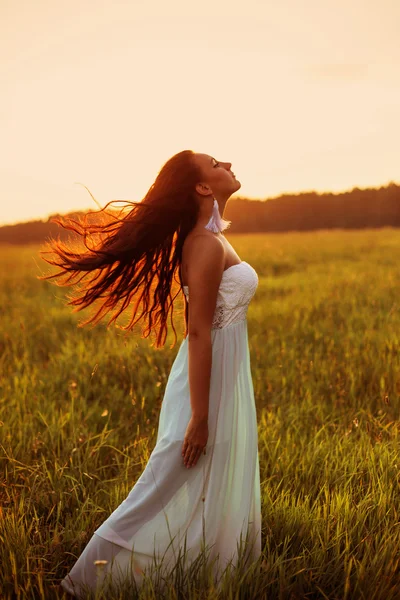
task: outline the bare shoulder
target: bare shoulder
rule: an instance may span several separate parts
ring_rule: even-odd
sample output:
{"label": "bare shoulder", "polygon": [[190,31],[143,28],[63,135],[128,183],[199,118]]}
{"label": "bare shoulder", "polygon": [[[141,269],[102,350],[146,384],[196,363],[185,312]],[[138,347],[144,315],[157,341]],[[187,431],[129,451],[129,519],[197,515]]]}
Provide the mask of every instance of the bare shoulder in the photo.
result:
{"label": "bare shoulder", "polygon": [[210,232],[192,231],[187,237],[184,243],[183,252],[183,271],[189,286],[195,279],[213,276],[214,273],[218,280],[219,272],[223,270],[225,261],[225,247],[219,238]]}
{"label": "bare shoulder", "polygon": [[204,252],[211,255],[225,253],[223,242],[216,236],[212,232],[192,231],[188,235],[184,243],[184,248],[185,254],[189,259],[193,254],[197,255],[198,252]]}
{"label": "bare shoulder", "polygon": [[211,328],[218,293],[225,265],[225,248],[223,243],[218,237],[209,232],[192,232],[191,236],[186,239],[184,248],[185,258],[185,277],[189,290],[190,303],[189,318],[189,333],[196,334],[202,331],[208,332]]}

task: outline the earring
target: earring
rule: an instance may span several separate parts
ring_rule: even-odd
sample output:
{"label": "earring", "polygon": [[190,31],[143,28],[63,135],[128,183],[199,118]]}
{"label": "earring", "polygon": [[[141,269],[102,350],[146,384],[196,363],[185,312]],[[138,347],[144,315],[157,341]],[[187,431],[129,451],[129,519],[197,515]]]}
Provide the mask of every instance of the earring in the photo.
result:
{"label": "earring", "polygon": [[231,222],[224,219],[220,216],[218,203],[215,197],[214,198],[213,209],[211,218],[205,228],[206,229],[215,233],[221,232],[228,228],[231,224]]}

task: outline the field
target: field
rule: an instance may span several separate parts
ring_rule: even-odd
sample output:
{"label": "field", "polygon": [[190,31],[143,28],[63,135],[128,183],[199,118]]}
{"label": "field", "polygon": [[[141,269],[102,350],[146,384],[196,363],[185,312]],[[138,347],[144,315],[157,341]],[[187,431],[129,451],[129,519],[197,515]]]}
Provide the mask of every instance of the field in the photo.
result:
{"label": "field", "polygon": [[[259,274],[259,286],[248,312],[249,343],[259,426],[259,451],[262,489],[263,559],[261,572],[227,580],[223,598],[317,599],[400,600],[400,460],[399,456],[400,336],[400,230],[389,228],[378,230],[242,235],[227,235],[242,259],[252,264]],[[61,598],[58,583],[71,567],[96,528],[124,498],[144,468],[155,443],[159,411],[168,374],[182,338],[182,317],[177,316],[178,342],[172,349],[173,334],[162,351],[150,347],[150,341],[112,327],[76,327],[84,313],[72,313],[64,297],[69,290],[35,278],[51,268],[38,256],[39,246],[12,247],[0,246],[0,362],[1,366],[0,427],[0,598]],[[172,590],[168,598],[215,598],[199,574]],[[149,589],[144,597],[158,597]]]}

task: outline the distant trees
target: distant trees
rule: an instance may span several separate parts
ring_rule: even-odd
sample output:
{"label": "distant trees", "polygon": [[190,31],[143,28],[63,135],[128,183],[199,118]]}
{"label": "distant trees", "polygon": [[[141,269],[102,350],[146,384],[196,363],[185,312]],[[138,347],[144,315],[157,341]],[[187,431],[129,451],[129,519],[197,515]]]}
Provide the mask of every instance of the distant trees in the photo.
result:
{"label": "distant trees", "polygon": [[[0,242],[14,244],[40,243],[46,241],[44,240],[51,235],[54,239],[59,237],[64,240],[70,237],[74,237],[73,233],[66,230],[54,223],[50,222],[51,218],[59,215],[54,214],[49,217],[47,221],[38,220],[36,221],[23,222],[12,225],[7,225],[0,227]],[[79,216],[79,212],[69,213],[69,215]]]}
{"label": "distant trees", "polygon": [[[229,201],[224,214],[225,218],[233,222],[229,230],[234,233],[301,231],[334,228],[376,228],[385,226],[400,227],[400,186],[391,181],[386,187],[361,189],[357,188],[347,192],[335,194],[331,193],[320,194],[314,191],[297,194],[286,194],[276,198],[264,200],[250,200],[240,197],[235,197]],[[0,227],[0,241],[13,244],[40,243],[50,236],[63,239],[74,236],[74,234],[51,222],[51,218],[60,215],[53,215],[46,221],[33,221]],[[80,212],[73,212],[70,216],[79,216]]]}
{"label": "distant trees", "polygon": [[319,194],[315,192],[308,192],[295,195],[286,194],[276,198],[263,201],[250,201],[244,198],[235,198],[228,202],[224,217],[232,221],[230,231],[235,232],[268,232],[299,231],[335,228],[373,228],[387,226],[400,227],[400,187],[391,181],[387,187],[362,189],[355,188],[351,191],[337,194],[329,193]]}

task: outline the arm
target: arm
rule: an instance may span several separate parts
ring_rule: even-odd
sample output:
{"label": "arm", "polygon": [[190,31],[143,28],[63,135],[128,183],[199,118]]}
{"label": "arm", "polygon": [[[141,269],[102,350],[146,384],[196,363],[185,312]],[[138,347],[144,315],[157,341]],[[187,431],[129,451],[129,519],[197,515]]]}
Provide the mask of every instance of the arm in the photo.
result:
{"label": "arm", "polygon": [[212,361],[211,327],[216,304],[218,291],[224,267],[225,253],[222,243],[216,237],[207,234],[194,237],[191,244],[188,259],[188,284],[190,292],[188,328],[189,381],[192,416],[187,429],[182,451],[186,466],[194,466],[207,442],[208,434],[209,395]]}
{"label": "arm", "polygon": [[188,328],[189,360],[189,379],[192,414],[201,419],[207,419],[208,415],[209,391],[212,361],[211,327],[216,305],[218,291],[222,276],[225,258],[225,253],[223,245],[217,238],[206,235],[199,235],[193,239],[188,260],[188,284],[190,292]]}

